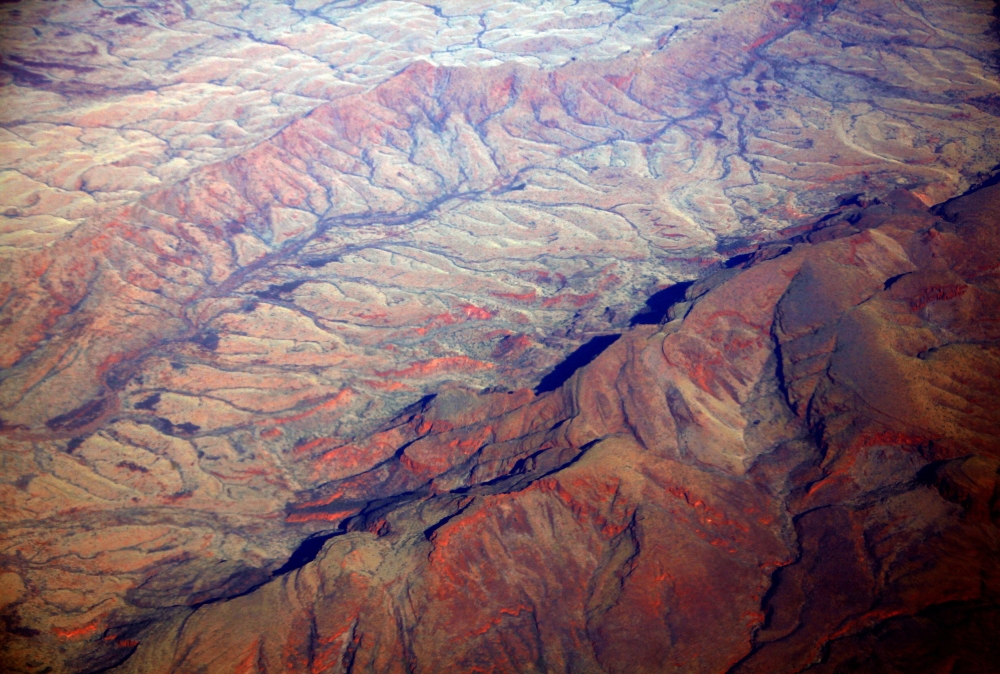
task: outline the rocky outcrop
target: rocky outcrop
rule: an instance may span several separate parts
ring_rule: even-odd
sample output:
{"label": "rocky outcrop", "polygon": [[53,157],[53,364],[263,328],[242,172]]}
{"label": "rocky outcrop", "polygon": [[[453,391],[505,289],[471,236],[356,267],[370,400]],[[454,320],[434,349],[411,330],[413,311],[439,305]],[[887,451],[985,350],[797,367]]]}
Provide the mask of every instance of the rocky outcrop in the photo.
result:
{"label": "rocky outcrop", "polygon": [[376,2],[358,8],[257,0],[241,5],[169,2],[117,9],[18,2],[4,8],[3,141],[0,151],[4,228],[0,233],[0,368],[0,419],[27,440],[71,439],[132,411],[180,434],[234,433],[328,403],[340,410],[324,424],[343,437],[357,437],[451,380],[479,387],[533,384],[532,377],[593,336],[625,327],[640,297],[704,273],[733,241],[810,223],[849,199],[881,197],[900,185],[937,204],[985,178],[1000,153],[990,8],[983,2],[948,10],[936,1],[889,8],[866,2],[700,2],[666,7],[597,2],[589,9],[443,4],[435,11],[417,2]]}
{"label": "rocky outcrop", "polygon": [[[926,211],[990,177],[1000,153],[993,3],[870,0],[482,3],[466,0],[246,1],[18,2],[0,3],[0,668],[31,674],[136,669],[326,668],[324,657],[357,670],[371,660],[419,668],[573,669],[800,667],[816,653],[844,667],[868,653],[969,645],[992,628],[988,584],[962,586],[990,544],[994,291],[988,191]],[[246,630],[223,627],[225,611],[238,611]]]}
{"label": "rocky outcrop", "polygon": [[748,261],[695,282],[661,325],[636,326],[554,392],[450,390],[412,409],[377,434],[319,457],[330,481],[291,504],[287,519],[326,522],[333,534],[314,558],[244,595],[184,611],[145,630],[122,671],[318,671],[645,672],[952,671],[985,672],[995,666],[1000,613],[997,565],[1000,371],[997,217],[1000,189],[992,186],[929,211],[903,191],[883,203],[847,212],[785,243],[760,247]]}

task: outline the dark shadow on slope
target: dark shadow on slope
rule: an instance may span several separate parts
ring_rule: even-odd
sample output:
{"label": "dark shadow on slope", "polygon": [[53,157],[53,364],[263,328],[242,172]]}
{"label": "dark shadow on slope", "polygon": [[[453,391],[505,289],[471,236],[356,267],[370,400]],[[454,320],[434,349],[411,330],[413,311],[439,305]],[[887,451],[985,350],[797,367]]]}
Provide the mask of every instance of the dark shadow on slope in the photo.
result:
{"label": "dark shadow on slope", "polygon": [[302,567],[315,560],[327,541],[344,532],[334,532],[315,535],[305,539],[291,555],[286,563],[272,573],[273,577],[279,576]]}
{"label": "dark shadow on slope", "polygon": [[473,501],[470,499],[468,503],[460,507],[453,512],[445,516],[431,526],[424,530],[424,535],[426,540],[432,540],[435,532],[463,513],[469,508]]}
{"label": "dark shadow on slope", "polygon": [[748,253],[739,254],[727,259],[723,266],[724,268],[729,269],[742,265],[748,262],[752,259],[756,252],[756,251]]}
{"label": "dark shadow on slope", "polygon": [[632,318],[630,324],[631,326],[640,325],[657,325],[665,318],[670,308],[684,300],[685,292],[695,281],[685,281],[671,286],[655,293],[646,300],[646,308]]}
{"label": "dark shadow on slope", "polygon": [[[946,219],[945,214],[950,205],[983,189],[995,186],[1000,183],[1000,164],[996,164],[990,171],[991,175],[982,181],[969,187],[966,191],[932,207],[928,210],[933,214]],[[997,22],[1000,23],[1000,18]]]}
{"label": "dark shadow on slope", "polygon": [[548,374],[543,377],[535,390],[536,394],[554,390],[561,386],[567,380],[579,369],[587,365],[595,359],[612,344],[620,338],[620,334],[596,336],[582,345],[561,362]]}
{"label": "dark shadow on slope", "polygon": [[271,284],[266,290],[256,291],[252,293],[261,299],[268,300],[280,300],[283,294],[292,292],[307,282],[308,279],[299,279],[280,284]]}

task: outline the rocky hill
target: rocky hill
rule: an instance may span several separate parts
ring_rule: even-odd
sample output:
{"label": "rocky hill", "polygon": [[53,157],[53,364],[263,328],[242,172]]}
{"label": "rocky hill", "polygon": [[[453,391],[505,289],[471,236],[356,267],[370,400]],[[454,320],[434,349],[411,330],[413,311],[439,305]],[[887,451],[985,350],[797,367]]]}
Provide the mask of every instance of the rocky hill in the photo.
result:
{"label": "rocky hill", "polygon": [[989,180],[1000,157],[1000,99],[992,2],[474,3],[247,3],[3,3],[0,75],[0,212],[0,661],[11,672],[602,672],[995,671],[1000,617],[997,582],[1000,448],[999,189]]}
{"label": "rocky hill", "polygon": [[125,627],[121,634],[146,634],[124,672],[260,671],[704,672],[993,671],[1000,658],[1000,572],[997,549],[1000,515],[1000,243],[1000,186],[949,203],[932,216],[916,198],[900,193],[781,246],[764,247],[741,267],[718,272],[691,286],[663,324],[632,329],[553,393],[447,391],[411,410],[373,436],[323,457],[343,474],[290,506],[288,521],[322,521],[337,527],[266,583],[240,597],[181,612],[150,629]]}

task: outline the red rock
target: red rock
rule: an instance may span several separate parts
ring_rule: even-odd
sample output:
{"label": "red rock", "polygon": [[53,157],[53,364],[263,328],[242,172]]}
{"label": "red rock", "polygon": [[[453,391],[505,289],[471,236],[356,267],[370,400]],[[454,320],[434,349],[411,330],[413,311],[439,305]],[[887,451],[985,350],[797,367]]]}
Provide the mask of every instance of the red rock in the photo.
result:
{"label": "red rock", "polygon": [[[0,126],[0,493],[4,505],[0,563],[0,667],[16,671],[656,671],[990,671],[999,658],[995,539],[1000,379],[995,186],[946,202],[990,175],[997,158],[996,46],[988,3],[838,3],[496,4],[391,2],[290,4],[146,3],[120,10],[84,3],[1,3]],[[546,373],[581,344],[603,344],[605,351],[553,391]],[[675,306],[640,309],[645,296],[691,279]]]}
{"label": "red rock", "polygon": [[[354,477],[334,481],[288,519],[345,521],[344,532],[327,543],[317,559],[237,599],[199,608],[176,636],[138,647],[132,667],[185,672],[227,654],[233,663],[254,654],[256,666],[298,671],[320,666],[393,671],[540,671],[543,667],[579,671],[801,671],[817,663],[849,661],[915,663],[924,656],[911,641],[900,641],[898,624],[971,626],[966,638],[934,645],[959,662],[982,663],[983,632],[971,627],[983,611],[993,611],[997,576],[986,527],[993,527],[1000,425],[968,422],[997,410],[997,378],[975,380],[967,369],[990,367],[992,341],[927,369],[919,355],[964,348],[957,322],[944,329],[911,299],[926,296],[922,285],[900,286],[903,278],[924,274],[925,251],[949,225],[903,199],[876,229],[795,245],[789,253],[694,285],[683,318],[634,329],[554,392],[541,395],[449,391],[374,438],[387,462]],[[950,376],[949,395],[967,401],[932,414],[905,411],[929,394],[923,382]],[[811,385],[790,395],[801,364],[791,354],[823,359],[826,368],[807,370]],[[228,626],[234,612],[281,626],[232,631]],[[912,330],[922,337],[920,353],[907,351]],[[954,459],[956,441],[974,454]],[[894,395],[877,397],[888,376]],[[369,502],[349,510],[338,504]]]}

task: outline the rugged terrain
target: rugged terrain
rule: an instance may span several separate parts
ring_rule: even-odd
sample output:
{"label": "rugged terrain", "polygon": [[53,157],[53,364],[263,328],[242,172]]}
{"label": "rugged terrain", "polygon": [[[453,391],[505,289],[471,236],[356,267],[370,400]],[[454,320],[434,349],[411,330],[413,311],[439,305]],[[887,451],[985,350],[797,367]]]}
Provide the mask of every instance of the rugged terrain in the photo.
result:
{"label": "rugged terrain", "polygon": [[729,3],[140,3],[121,8],[81,2],[4,3],[0,73],[0,499],[0,608],[4,628],[0,659],[12,671],[594,671],[991,671],[999,628],[996,584],[998,504],[998,187],[949,200],[990,176],[1000,156],[1000,111],[991,2],[760,2]]}
{"label": "rugged terrain", "polygon": [[[554,391],[476,392],[454,388],[414,407],[371,437],[327,453],[321,462],[340,467],[341,475],[289,505],[287,520],[322,522],[326,532],[268,581],[237,598],[151,614],[143,620],[91,629],[87,666],[108,665],[131,653],[123,672],[270,671],[549,671],[600,672],[995,671],[1000,623],[1000,384],[1000,247],[997,237],[1000,186],[945,204],[935,216],[907,192],[833,219],[806,235],[758,250],[748,261],[692,284],[662,324],[634,327]],[[192,591],[174,584],[146,590],[154,597]]]}
{"label": "rugged terrain", "polygon": [[150,629],[123,627],[113,637],[143,636],[125,672],[268,671],[692,672],[915,671],[990,672],[1000,660],[1000,383],[999,186],[947,204],[933,217],[915,197],[901,193],[782,246],[764,247],[744,267],[716,273],[691,286],[664,324],[632,329],[553,393],[448,391],[419,406],[355,446],[329,452],[324,461],[354,468],[291,506],[288,519],[340,524],[312,562],[280,570],[273,580],[238,598],[186,610]]}

